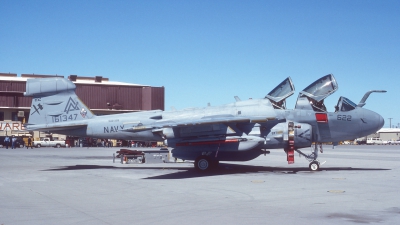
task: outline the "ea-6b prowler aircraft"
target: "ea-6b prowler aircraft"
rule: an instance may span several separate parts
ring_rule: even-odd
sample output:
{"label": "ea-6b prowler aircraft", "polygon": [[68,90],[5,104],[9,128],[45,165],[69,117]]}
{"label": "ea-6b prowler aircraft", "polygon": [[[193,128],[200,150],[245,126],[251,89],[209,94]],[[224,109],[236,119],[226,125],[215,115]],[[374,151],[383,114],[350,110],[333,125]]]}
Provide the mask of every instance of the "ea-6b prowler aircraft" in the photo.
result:
{"label": "ea-6b prowler aircraft", "polygon": [[[317,80],[300,92],[294,109],[286,109],[285,100],[294,93],[294,86],[290,77],[287,78],[271,91],[265,98],[257,99],[241,100],[235,96],[236,102],[220,106],[210,106],[202,108],[194,108],[182,110],[166,111],[158,110],[99,116],[95,116],[85,104],[75,94],[75,84],[65,78],[44,78],[27,80],[25,96],[33,96],[29,120],[25,126],[28,131],[39,130],[75,136],[143,141],[164,141],[171,148],[173,157],[188,160],[194,160],[195,168],[201,171],[205,171],[217,166],[220,161],[244,161],[251,160],[267,152],[266,149],[283,149],[287,155],[288,164],[294,163],[294,151],[302,155],[310,162],[309,166],[310,170],[317,170],[321,167],[318,158],[318,143],[327,142],[336,143],[343,140],[348,140],[366,136],[379,130],[384,125],[384,120],[378,113],[362,108],[371,92],[387,92],[373,90],[366,93],[358,105],[354,103],[345,97],[340,97],[334,112],[327,112],[323,100],[339,88],[333,75],[329,74]],[[314,142],[315,146],[310,154],[302,153],[301,148],[311,147]]]}

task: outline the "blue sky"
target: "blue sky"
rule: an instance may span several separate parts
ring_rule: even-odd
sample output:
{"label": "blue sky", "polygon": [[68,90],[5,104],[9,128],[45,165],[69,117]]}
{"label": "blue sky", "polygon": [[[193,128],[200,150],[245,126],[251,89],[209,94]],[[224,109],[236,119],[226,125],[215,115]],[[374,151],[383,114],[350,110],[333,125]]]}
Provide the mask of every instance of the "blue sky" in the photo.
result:
{"label": "blue sky", "polygon": [[386,120],[385,127],[389,127],[389,118],[393,118],[392,125],[400,124],[399,88],[400,82],[400,1],[345,1],[339,0],[329,1],[251,1],[183,0],[115,1],[87,0],[83,1],[39,0],[32,1],[10,0],[0,0],[0,72],[50,74],[109,77],[110,80],[166,87],[166,111],[172,106],[178,109],[223,104],[233,102],[236,94],[242,99],[263,97],[289,75],[295,84],[296,93],[286,101],[288,108],[294,108],[298,92],[323,75],[333,73],[339,85],[339,90],[324,101],[331,112],[339,97],[344,95],[357,104],[367,90],[386,89],[386,94],[372,94],[364,107],[380,113]]}

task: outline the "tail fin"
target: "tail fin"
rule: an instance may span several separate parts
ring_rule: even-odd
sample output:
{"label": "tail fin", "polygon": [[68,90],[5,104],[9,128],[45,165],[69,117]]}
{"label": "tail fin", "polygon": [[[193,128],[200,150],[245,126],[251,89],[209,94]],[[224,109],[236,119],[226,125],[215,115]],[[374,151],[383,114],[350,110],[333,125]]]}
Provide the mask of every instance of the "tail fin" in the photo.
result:
{"label": "tail fin", "polygon": [[33,97],[30,112],[27,128],[32,125],[43,125],[41,127],[51,127],[59,123],[61,125],[66,123],[71,124],[75,124],[77,122],[95,117],[95,116],[83,102],[78,97],[75,92],[76,87],[74,83],[64,78],[38,78],[34,79],[28,79],[26,85],[26,91],[24,95]]}

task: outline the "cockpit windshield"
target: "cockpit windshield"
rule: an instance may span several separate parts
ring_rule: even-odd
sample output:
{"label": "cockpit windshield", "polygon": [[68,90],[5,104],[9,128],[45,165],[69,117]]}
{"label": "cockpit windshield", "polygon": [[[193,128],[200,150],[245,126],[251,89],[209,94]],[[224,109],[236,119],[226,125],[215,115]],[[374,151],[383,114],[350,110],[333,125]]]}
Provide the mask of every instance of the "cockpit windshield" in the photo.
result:
{"label": "cockpit windshield", "polygon": [[335,108],[336,110],[335,109],[336,113],[338,111],[344,112],[354,110],[357,106],[357,104],[356,104],[347,98],[342,96],[339,100],[338,103]]}

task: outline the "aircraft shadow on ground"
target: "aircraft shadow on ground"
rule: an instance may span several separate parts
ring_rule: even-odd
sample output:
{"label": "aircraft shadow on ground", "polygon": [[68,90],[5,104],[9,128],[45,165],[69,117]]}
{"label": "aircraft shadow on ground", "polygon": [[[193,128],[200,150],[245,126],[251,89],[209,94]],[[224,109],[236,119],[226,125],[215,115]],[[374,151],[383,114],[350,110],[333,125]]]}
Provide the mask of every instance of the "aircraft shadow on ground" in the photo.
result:
{"label": "aircraft shadow on ground", "polygon": [[118,167],[110,166],[88,165],[81,165],[67,166],[58,168],[43,170],[44,171],[62,171],[75,170],[98,169],[128,170],[164,170],[171,171],[171,173],[150,177],[144,178],[142,179],[182,179],[202,177],[215,176],[225,175],[240,174],[254,173],[277,174],[295,174],[301,172],[311,174],[326,171],[382,171],[389,170],[391,169],[375,168],[361,168],[343,167],[339,167],[321,168],[320,171],[312,172],[306,167],[295,167],[291,168],[285,167],[278,167],[256,166],[247,165],[225,164],[221,163],[217,169],[207,172],[200,172],[191,167],[185,167],[181,168],[173,167]]}

